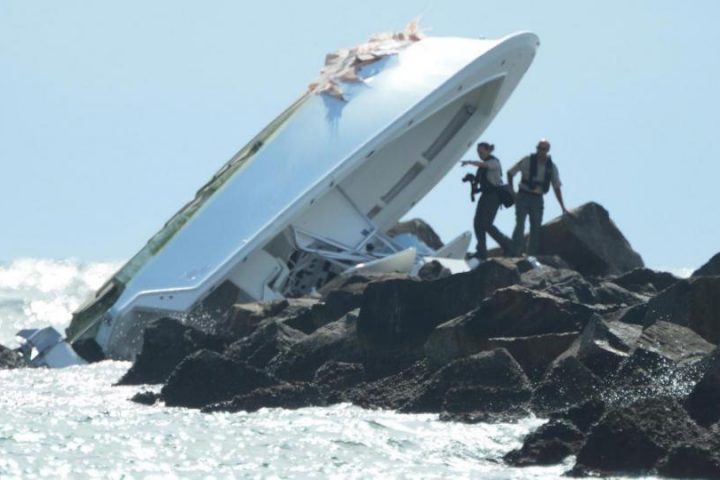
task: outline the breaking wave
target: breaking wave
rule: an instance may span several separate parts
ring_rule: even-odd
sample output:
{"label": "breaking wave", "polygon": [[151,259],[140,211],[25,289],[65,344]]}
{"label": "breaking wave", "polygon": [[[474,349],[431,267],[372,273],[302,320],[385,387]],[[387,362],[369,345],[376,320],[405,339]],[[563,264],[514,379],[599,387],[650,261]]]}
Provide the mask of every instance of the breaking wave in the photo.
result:
{"label": "breaking wave", "polygon": [[14,335],[19,329],[42,327],[51,325],[62,331],[69,323],[72,313],[109,278],[121,266],[121,262],[105,262],[87,263],[73,259],[63,260],[20,258],[7,263],[0,263],[0,344],[10,347],[18,345]]}

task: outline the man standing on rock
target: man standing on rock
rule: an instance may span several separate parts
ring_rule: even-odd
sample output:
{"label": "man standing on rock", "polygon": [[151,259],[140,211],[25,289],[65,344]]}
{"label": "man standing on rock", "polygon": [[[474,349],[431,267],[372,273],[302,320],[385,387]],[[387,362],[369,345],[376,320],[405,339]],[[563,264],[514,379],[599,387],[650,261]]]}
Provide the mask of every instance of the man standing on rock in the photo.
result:
{"label": "man standing on rock", "polygon": [[513,189],[513,177],[517,172],[521,172],[521,179],[516,197],[516,224],[512,238],[514,255],[519,256],[525,251],[524,238],[526,216],[530,218],[530,233],[527,254],[534,255],[539,252],[540,244],[540,230],[542,223],[544,204],[543,196],[548,192],[551,185],[564,214],[569,213],[565,207],[562,196],[560,179],[557,166],[553,163],[549,154],[550,144],[548,140],[542,139],[537,143],[536,152],[524,157],[507,172],[507,179],[511,189]]}

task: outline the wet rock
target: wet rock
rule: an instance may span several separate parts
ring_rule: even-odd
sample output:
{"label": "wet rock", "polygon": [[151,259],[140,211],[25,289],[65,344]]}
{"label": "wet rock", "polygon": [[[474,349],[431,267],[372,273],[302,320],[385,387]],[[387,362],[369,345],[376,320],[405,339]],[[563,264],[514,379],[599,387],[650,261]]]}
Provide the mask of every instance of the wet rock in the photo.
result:
{"label": "wet rock", "polygon": [[702,371],[700,362],[713,350],[714,346],[689,329],[678,325],[666,322],[658,322],[644,330],[630,356],[623,361],[612,381],[613,385],[612,394],[615,400],[624,403],[651,396],[661,396],[683,398],[689,394],[692,387],[700,378]]}
{"label": "wet rock", "polygon": [[478,351],[484,350],[488,338],[503,337],[527,337],[551,334],[580,333],[594,312],[588,307],[547,294],[531,290],[521,286],[512,286],[497,291],[481,303],[479,307],[464,315],[453,319],[435,328],[429,337],[424,347],[426,356],[435,364],[439,365],[456,358]]}
{"label": "wet rock", "polygon": [[274,408],[295,409],[313,406],[320,406],[325,404],[322,394],[318,386],[311,383],[302,382],[300,383],[289,383],[256,389],[246,394],[235,396],[231,401],[219,402],[205,407],[201,410],[206,413],[219,412],[237,412],[241,411],[254,412],[262,408]]}
{"label": "wet rock", "polygon": [[649,301],[645,321],[647,325],[662,321],[669,322],[688,327],[700,335],[709,342],[716,344],[720,343],[720,291],[720,276],[701,276],[679,281],[663,291]]}
{"label": "wet rock", "polygon": [[665,289],[679,281],[679,278],[667,272],[659,272],[647,268],[641,267],[632,270],[624,274],[615,277],[611,279],[613,283],[633,292],[646,294],[653,294]]}
{"label": "wet rock", "polygon": [[286,380],[301,381],[308,381],[312,379],[317,369],[330,360],[353,363],[362,361],[363,357],[357,334],[357,311],[348,314],[339,320],[330,323],[293,343],[270,363],[269,367],[277,376]]}
{"label": "wet rock", "polygon": [[407,364],[423,357],[422,345],[436,326],[468,311],[480,304],[483,299],[497,289],[520,281],[516,266],[511,263],[493,259],[482,263],[476,270],[429,282],[405,280],[393,280],[370,284],[365,292],[358,322],[358,334],[367,354],[374,359],[376,364],[389,366],[391,362]]}
{"label": "wet rock", "polygon": [[693,419],[699,424],[706,427],[720,421],[720,349],[715,349],[708,359],[703,376],[699,382],[695,385],[685,402],[685,407]]}
{"label": "wet rock", "polygon": [[720,276],[720,253],[716,253],[711,259],[698,269],[692,273],[691,277],[706,276]]}
{"label": "wet rock", "polygon": [[426,360],[421,360],[395,374],[363,383],[349,390],[345,395],[345,400],[364,408],[385,409],[391,409],[396,410],[409,402],[416,396],[418,392],[436,371]]}
{"label": "wet rock", "polygon": [[433,260],[429,262],[424,264],[419,270],[417,275],[421,280],[426,281],[430,281],[439,279],[447,277],[451,275],[452,273],[448,268],[444,267],[441,263],[436,260]]}
{"label": "wet rock", "polygon": [[161,396],[167,406],[176,406],[198,408],[211,404],[231,399],[235,396],[249,393],[257,388],[267,387],[280,383],[276,378],[262,371],[212,351],[206,350],[201,350],[189,356],[179,364],[171,374],[161,392]]}
{"label": "wet rock", "polygon": [[[249,335],[265,320],[280,314],[290,307],[290,300],[285,299],[269,302],[256,302],[240,304],[236,304],[231,307],[229,315],[218,323],[218,331],[221,335],[235,340],[240,339]],[[311,305],[305,305],[306,300],[302,299],[303,305],[299,307]],[[310,300],[311,303],[316,303],[318,300]]]}
{"label": "wet rock", "polygon": [[237,361],[246,363],[251,366],[258,368],[265,368],[277,356],[288,351],[295,344],[307,336],[303,333],[294,329],[276,319],[269,319],[256,329],[252,334],[233,343],[225,350],[224,355]]}
{"label": "wet rock", "polygon": [[584,440],[584,436],[572,423],[561,420],[552,420],[526,436],[521,448],[510,452],[503,457],[509,465],[521,467],[536,465],[551,465],[560,463],[567,457],[576,453],[580,448]]}
{"label": "wet rock", "polygon": [[574,356],[566,356],[553,363],[533,392],[531,403],[533,411],[542,415],[554,411],[568,408],[586,401],[601,394],[603,390],[603,382],[595,375]]}
{"label": "wet rock", "polygon": [[421,219],[412,219],[408,221],[399,222],[386,233],[392,238],[405,234],[413,235],[427,246],[434,250],[438,250],[444,246],[443,242],[431,226]]}
{"label": "wet rock", "polygon": [[660,464],[657,469],[659,474],[666,477],[688,479],[720,479],[720,436],[716,430],[707,432],[701,439],[690,443],[681,443],[672,447],[669,454]]}
{"label": "wet rock", "polygon": [[647,311],[647,303],[642,303],[621,309],[610,314],[609,319],[624,323],[635,325],[644,326],[645,324],[645,318]]}
{"label": "wet rock", "polygon": [[361,383],[366,380],[365,370],[362,364],[356,363],[329,361],[316,370],[313,381],[317,386],[325,387],[331,391],[344,391]]}
{"label": "wet rock", "polygon": [[10,349],[0,344],[0,370],[5,369],[13,369],[25,366],[25,363],[21,355],[15,350]]}
{"label": "wet rock", "polygon": [[187,356],[199,350],[204,349],[221,352],[226,346],[222,338],[202,332],[175,319],[165,317],[150,322],[143,332],[143,338],[142,347],[132,366],[116,384],[121,385],[157,384],[165,381],[176,366]]}
{"label": "wet rock", "polygon": [[600,378],[604,378],[613,374],[617,371],[621,363],[629,357],[642,333],[642,327],[635,325],[619,322],[609,322],[595,314],[582,333],[573,344],[563,355],[568,356],[573,355],[579,360],[591,371]]}
{"label": "wet rock", "polygon": [[135,403],[150,406],[156,404],[160,399],[160,394],[155,392],[149,391],[142,391],[135,394],[130,400]]}
{"label": "wet rock", "polygon": [[480,353],[454,361],[441,369],[419,388],[416,396],[400,409],[405,412],[438,412],[442,409],[458,412],[486,411],[499,412],[528,401],[531,393],[529,380],[515,360],[504,349],[498,349]]}
{"label": "wet rock", "polygon": [[564,420],[573,424],[580,432],[587,433],[592,426],[599,421],[605,413],[608,404],[600,398],[595,397],[569,408],[554,412],[550,416],[550,420]]}
{"label": "wet rock", "polygon": [[585,443],[577,454],[577,462],[573,472],[581,474],[622,475],[637,475],[648,474],[671,450],[674,446],[683,443],[694,444],[704,433],[692,420],[677,402],[664,398],[652,398],[639,401],[627,406],[610,408],[604,417],[590,430]]}
{"label": "wet rock", "polygon": [[540,255],[558,255],[571,265],[573,269],[584,275],[595,275],[600,276],[617,275],[643,266],[643,262],[639,254],[635,252],[621,232],[610,218],[608,212],[599,204],[591,202],[573,210],[574,216],[564,215],[550,221],[542,226]]}
{"label": "wet rock", "polygon": [[[531,381],[538,381],[545,372],[550,364],[572,344],[577,337],[577,332],[568,333],[548,334],[525,337],[509,337],[491,338],[487,340],[487,346],[482,350],[490,350],[498,348],[505,348],[518,363]],[[471,354],[476,352],[467,352]]]}
{"label": "wet rock", "polygon": [[89,363],[94,363],[105,360],[106,356],[99,345],[94,338],[82,338],[72,343],[71,346],[76,353],[84,360]]}

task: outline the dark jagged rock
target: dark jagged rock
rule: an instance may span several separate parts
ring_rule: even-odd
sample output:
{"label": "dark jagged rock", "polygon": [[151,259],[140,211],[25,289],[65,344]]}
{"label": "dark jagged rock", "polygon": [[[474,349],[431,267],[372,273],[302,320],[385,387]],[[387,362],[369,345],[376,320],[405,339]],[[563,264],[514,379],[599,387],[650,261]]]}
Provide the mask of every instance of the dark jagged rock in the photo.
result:
{"label": "dark jagged rock", "polygon": [[135,403],[150,406],[156,404],[160,399],[160,394],[155,392],[149,391],[143,391],[135,394],[130,400]]}
{"label": "dark jagged rock", "polygon": [[711,259],[698,269],[693,272],[691,276],[693,277],[704,276],[720,276],[720,253],[716,253]]}
{"label": "dark jagged rock", "polygon": [[699,379],[702,374],[700,363],[715,347],[689,329],[678,325],[666,322],[658,322],[644,330],[630,356],[622,363],[613,379],[612,400],[624,403],[651,396],[661,396],[683,398],[689,394],[691,388]]}
{"label": "dark jagged rock", "polygon": [[640,475],[649,473],[670,451],[674,446],[683,443],[693,444],[703,435],[703,431],[692,420],[678,403],[666,398],[651,398],[636,402],[628,406],[610,408],[605,416],[590,430],[585,443],[577,454],[577,462],[573,472],[580,474],[621,475]]}
{"label": "dark jagged rock", "polygon": [[224,355],[237,361],[246,363],[257,368],[265,368],[276,356],[289,350],[295,344],[305,338],[305,334],[275,319],[268,319],[250,335],[233,343],[225,350]]}
{"label": "dark jagged rock", "polygon": [[[249,335],[265,320],[278,315],[290,307],[290,300],[283,299],[271,302],[258,302],[239,304],[233,305],[228,316],[220,320],[217,328],[219,333],[224,336],[235,340],[240,339]],[[317,301],[310,300],[311,304]],[[304,303],[302,306],[311,306]]]}
{"label": "dark jagged rock", "polygon": [[487,346],[482,350],[490,350],[498,348],[505,348],[518,363],[531,381],[538,381],[553,361],[570,346],[577,337],[577,332],[568,333],[548,334],[525,337],[509,337],[491,338],[487,340]]}
{"label": "dark jagged rock", "polygon": [[623,361],[629,357],[642,333],[642,329],[640,326],[619,322],[609,322],[595,314],[582,333],[564,355],[577,357],[584,365],[596,375],[602,379],[615,373]]}
{"label": "dark jagged rock", "polygon": [[325,387],[334,392],[343,391],[355,386],[365,381],[365,370],[362,364],[358,363],[349,363],[345,362],[329,361],[316,370],[314,377],[313,382],[321,387]]}
{"label": "dark jagged rock", "polygon": [[150,322],[143,332],[143,342],[142,347],[132,366],[116,384],[121,385],[156,384],[165,381],[176,366],[187,356],[199,350],[204,349],[221,352],[226,346],[222,338],[207,334],[197,329],[184,324],[175,319],[165,317]]}
{"label": "dark jagged rock", "polygon": [[510,452],[504,456],[504,460],[510,465],[520,467],[536,465],[550,465],[560,463],[567,457],[576,453],[580,448],[584,440],[584,436],[572,423],[561,420],[552,420],[528,435],[527,435],[521,448]]}
{"label": "dark jagged rock", "polygon": [[648,325],[660,321],[672,322],[690,328],[708,341],[715,344],[720,343],[720,291],[720,276],[700,276],[679,281],[663,291],[649,301],[645,321]]}
{"label": "dark jagged rock", "polygon": [[412,219],[408,221],[399,222],[389,230],[387,232],[388,236],[393,237],[403,234],[409,234],[413,235],[423,242],[427,246],[434,250],[438,250],[444,246],[443,242],[431,226],[421,219]]}
{"label": "dark jagged rock", "polygon": [[201,350],[184,359],[171,374],[161,392],[161,396],[167,406],[176,406],[198,408],[214,403],[229,400],[235,396],[249,393],[257,388],[272,386],[280,383],[276,378],[262,371],[209,350]]}
{"label": "dark jagged rock", "polygon": [[0,370],[5,369],[13,369],[25,366],[25,363],[21,355],[15,350],[10,349],[0,344]]}
{"label": "dark jagged rock", "polygon": [[419,270],[417,275],[421,280],[428,281],[436,280],[450,276],[452,274],[450,270],[442,265],[441,263],[436,260],[432,260],[422,266]]}
{"label": "dark jagged rock", "polygon": [[392,375],[361,384],[349,390],[344,396],[347,401],[364,408],[397,409],[406,404],[414,398],[419,390],[436,371],[425,359],[417,362],[397,373]]}
{"label": "dark jagged rock", "polygon": [[486,339],[496,337],[527,337],[540,335],[570,333],[579,333],[593,314],[592,310],[586,306],[519,286],[511,286],[497,291],[481,303],[479,307],[463,316],[455,318],[435,328],[425,344],[425,352],[434,364],[442,364],[452,359],[485,349]]}
{"label": "dark jagged rock", "polygon": [[710,431],[699,440],[691,443],[681,443],[673,447],[668,455],[660,464],[657,469],[659,474],[666,477],[686,479],[720,479],[720,436],[717,431]]}
{"label": "dark jagged rock", "polygon": [[593,304],[597,303],[596,297],[593,285],[585,279],[577,272],[567,269],[557,269],[546,267],[532,269],[521,275],[521,284],[534,290],[542,291],[558,297],[578,303]]}
{"label": "dark jagged rock", "polygon": [[586,367],[575,357],[568,356],[559,359],[554,363],[534,390],[531,402],[532,410],[539,414],[543,414],[577,405],[589,399],[602,393],[603,382]]}
{"label": "dark jagged rock", "polygon": [[633,292],[653,294],[663,290],[676,283],[680,279],[670,273],[666,272],[659,272],[643,267],[634,269],[624,274],[615,277],[611,279],[613,283]]}
{"label": "dark jagged rock", "polygon": [[422,345],[436,326],[476,307],[487,296],[497,289],[519,282],[519,272],[512,263],[494,259],[484,262],[475,270],[428,282],[405,280],[393,280],[370,284],[365,292],[358,322],[358,334],[368,355],[379,364],[387,365],[391,362],[407,364],[423,357]]}
{"label": "dark jagged rock", "polygon": [[566,420],[573,424],[580,432],[587,433],[592,426],[599,421],[605,413],[607,406],[606,402],[599,398],[596,397],[566,409],[554,412],[550,416],[550,420]]}
{"label": "dark jagged rock", "polygon": [[604,305],[611,305],[617,307],[625,307],[647,302],[649,298],[648,296],[632,292],[611,282],[602,282],[594,288],[596,303]]}
{"label": "dark jagged rock", "polygon": [[339,320],[330,323],[293,343],[270,363],[269,367],[277,376],[286,380],[301,381],[307,381],[312,379],[317,369],[330,360],[345,362],[360,362],[363,358],[357,335],[357,312],[351,312]]}
{"label": "dark jagged rock", "polygon": [[88,338],[90,337],[78,339],[70,345],[76,353],[88,363],[94,363],[105,360],[106,356],[94,338]]}
{"label": "dark jagged rock", "polygon": [[219,402],[205,407],[201,410],[206,413],[217,412],[237,412],[241,411],[254,412],[262,408],[274,408],[295,409],[313,406],[321,406],[325,404],[322,394],[318,386],[311,383],[302,382],[300,383],[290,383],[255,389],[249,393],[235,396],[231,401]]}
{"label": "dark jagged rock", "polygon": [[639,304],[624,308],[618,311],[612,312],[609,316],[611,320],[615,320],[619,322],[641,326],[645,326],[645,318],[647,310],[647,303],[641,303]]}
{"label": "dark jagged rock", "polygon": [[[415,397],[400,409],[405,412],[437,412],[444,408],[456,412],[484,411],[499,412],[525,402],[529,399],[531,391],[529,381],[517,362],[503,348],[477,354],[454,361],[441,369],[419,388]],[[448,395],[451,390],[455,390],[452,394]]]}
{"label": "dark jagged rock", "polygon": [[584,275],[595,275],[600,276],[615,275],[627,272],[635,268],[643,267],[643,262],[639,254],[634,251],[626,239],[610,218],[608,212],[599,204],[591,202],[573,210],[574,216],[564,215],[550,221],[542,226],[540,254],[548,255],[557,255],[569,263],[573,269]]}
{"label": "dark jagged rock", "polygon": [[720,421],[720,349],[715,349],[709,358],[703,375],[701,379],[694,387],[685,402],[685,407],[693,419],[699,424],[706,427]]}

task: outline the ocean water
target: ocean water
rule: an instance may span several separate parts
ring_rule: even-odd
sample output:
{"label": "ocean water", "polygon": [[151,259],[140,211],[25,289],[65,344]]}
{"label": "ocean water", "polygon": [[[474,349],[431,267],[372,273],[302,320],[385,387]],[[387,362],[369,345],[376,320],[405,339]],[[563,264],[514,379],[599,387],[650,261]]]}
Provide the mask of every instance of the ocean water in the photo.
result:
{"label": "ocean water", "polygon": [[[194,410],[138,405],[127,400],[142,388],[110,386],[130,367],[128,362],[107,361],[92,365],[58,370],[38,369],[0,370],[0,479],[29,478],[167,479],[288,478],[456,478],[513,479],[558,479],[572,464],[572,457],[564,465],[519,469],[503,466],[502,455],[520,445],[524,435],[545,421],[532,417],[515,424],[490,424],[468,425],[440,422],[435,415],[408,415],[385,411],[365,410],[347,404],[298,410],[266,409],[250,414],[202,414]],[[17,329],[50,324],[62,329],[69,321],[71,312],[120,265],[109,263],[85,264],[75,260],[63,261],[24,259],[0,266],[0,343],[7,346],[17,345],[14,334]]]}

